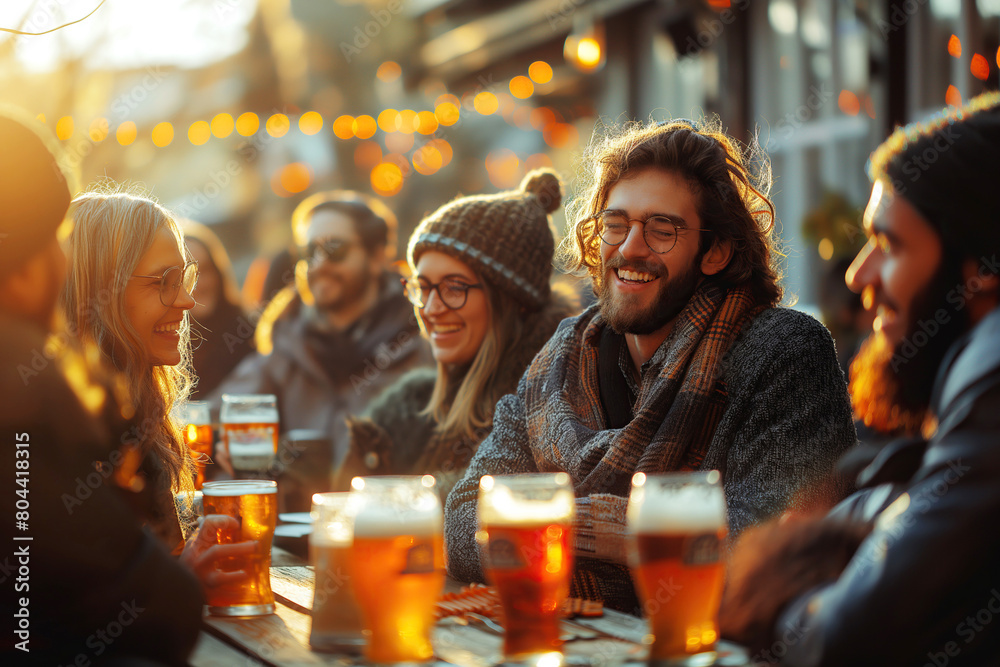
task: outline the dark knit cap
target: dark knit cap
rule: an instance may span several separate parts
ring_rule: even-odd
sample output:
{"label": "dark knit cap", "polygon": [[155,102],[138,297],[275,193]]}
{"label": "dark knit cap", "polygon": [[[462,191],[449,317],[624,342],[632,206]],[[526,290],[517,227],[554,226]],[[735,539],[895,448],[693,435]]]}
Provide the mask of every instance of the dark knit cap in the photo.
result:
{"label": "dark knit cap", "polygon": [[1000,94],[995,92],[978,96],[962,107],[950,107],[931,118],[899,129],[873,153],[869,169],[871,179],[888,178],[895,195],[905,197],[939,233],[945,246],[972,257],[1000,251],[1000,201],[997,197],[997,188],[1000,183]]}
{"label": "dark knit cap", "polygon": [[37,121],[18,109],[0,106],[0,278],[15,270],[55,237],[56,230],[63,221],[72,199],[66,177],[55,158],[58,147],[42,125]]}
{"label": "dark knit cap", "polygon": [[562,197],[559,176],[551,169],[537,169],[526,175],[519,189],[491,195],[463,197],[446,204],[421,222],[410,238],[407,258],[414,267],[423,253],[433,250],[445,253],[466,263],[492,285],[508,293],[529,310],[537,310],[549,301],[550,280],[555,244],[547,216],[559,207]]}

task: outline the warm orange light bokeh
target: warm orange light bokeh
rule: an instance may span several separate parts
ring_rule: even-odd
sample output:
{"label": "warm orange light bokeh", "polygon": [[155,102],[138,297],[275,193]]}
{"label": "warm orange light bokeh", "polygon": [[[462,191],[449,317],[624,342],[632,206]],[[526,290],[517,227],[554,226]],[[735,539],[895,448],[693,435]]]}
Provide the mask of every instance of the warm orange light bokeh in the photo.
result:
{"label": "warm orange light bokeh", "polygon": [[545,61],[535,61],[529,66],[528,73],[532,81],[537,84],[545,84],[550,82],[553,77],[553,71],[551,66]]}
{"label": "warm orange light bokeh", "polygon": [[398,111],[392,108],[383,110],[378,116],[377,123],[379,128],[384,132],[388,133],[397,131],[400,126],[400,116]]}
{"label": "warm orange light bokeh", "polygon": [[453,155],[453,150],[449,142],[443,139],[433,139],[426,144],[432,146],[438,150],[442,157],[442,168],[447,166],[452,161]]}
{"label": "warm orange light bokeh", "polygon": [[56,135],[59,140],[65,141],[69,139],[73,136],[75,124],[74,123],[74,119],[70,116],[64,116],[57,121],[56,128]]}
{"label": "warm orange light bokeh", "polygon": [[838,106],[843,113],[852,116],[857,116],[861,109],[861,104],[859,98],[854,92],[846,90],[842,90],[838,97]]}
{"label": "warm orange light bokeh", "polygon": [[424,110],[417,113],[418,132],[424,135],[430,135],[437,131],[439,124],[438,120],[434,113],[430,111]]}
{"label": "warm orange light bokeh", "polygon": [[164,147],[168,145],[172,142],[174,135],[174,130],[172,124],[168,122],[162,122],[153,127],[151,138],[155,146],[160,147]]}
{"label": "warm orange light bokeh", "polygon": [[521,75],[512,78],[509,84],[510,93],[516,98],[521,99],[528,99],[534,92],[534,84],[528,77]]}
{"label": "warm orange light bokeh", "polygon": [[284,114],[279,113],[270,116],[266,122],[266,130],[269,135],[276,138],[281,138],[290,130],[290,119]]}
{"label": "warm orange light bokeh", "polygon": [[377,69],[376,75],[378,79],[384,82],[390,82],[396,80],[401,76],[402,70],[400,65],[393,61],[384,61]]}
{"label": "warm orange light bokeh", "polygon": [[355,118],[352,127],[353,134],[360,139],[369,139],[374,136],[378,128],[376,120],[371,115],[363,115]]}
{"label": "warm orange light bokeh", "polygon": [[499,107],[499,101],[495,95],[488,91],[483,91],[475,95],[474,102],[474,107],[477,112],[483,115],[490,115],[496,112]]}
{"label": "warm orange light bokeh", "polygon": [[555,122],[546,126],[543,130],[543,138],[546,144],[554,148],[569,148],[575,146],[579,141],[579,134],[576,128],[572,124]]}
{"label": "warm orange light bokeh", "polygon": [[961,94],[954,85],[949,85],[945,97],[946,104],[953,106],[961,106],[962,102]]}
{"label": "warm orange light bokeh", "polygon": [[254,134],[259,130],[260,124],[259,117],[254,112],[245,112],[238,117],[236,121],[236,131],[242,136],[250,136]]}
{"label": "warm orange light bokeh", "polygon": [[372,171],[370,177],[370,181],[373,188],[376,193],[383,196],[392,196],[398,193],[402,187],[403,181],[402,173],[398,166],[392,163],[384,162],[376,166]]}
{"label": "warm orange light bokeh", "polygon": [[281,186],[288,192],[294,194],[302,192],[308,188],[312,181],[312,169],[307,165],[300,162],[288,164],[281,169],[279,173],[279,178]]}
{"label": "warm orange light bokeh", "polygon": [[447,126],[454,125],[459,119],[459,106],[449,101],[438,104],[435,110],[435,115],[440,125]]}
{"label": "warm orange light bokeh", "polygon": [[323,128],[323,119],[322,115],[314,111],[310,111],[301,115],[298,123],[300,131],[304,134],[310,136],[319,133]]}
{"label": "warm orange light bokeh", "polygon": [[351,115],[340,115],[333,123],[332,129],[335,136],[340,139],[345,140],[352,139],[355,135],[354,128],[355,120]]}
{"label": "warm orange light bokeh", "polygon": [[414,110],[406,109],[399,112],[399,118],[398,125],[399,131],[405,134],[411,134],[417,130],[418,122],[417,114]]}
{"label": "warm orange light bokeh", "polygon": [[422,175],[432,175],[442,168],[443,164],[443,157],[437,147],[430,142],[414,152],[412,163],[415,170]]}
{"label": "warm orange light bokeh", "polygon": [[536,130],[541,130],[549,124],[555,121],[555,115],[553,111],[547,107],[540,107],[531,111],[530,118],[531,126]]}
{"label": "warm orange light bokeh", "polygon": [[962,47],[960,39],[956,35],[952,34],[949,39],[947,46],[947,51],[952,57],[959,58],[962,53]]}
{"label": "warm orange light bokeh", "polygon": [[975,78],[985,81],[989,78],[989,64],[987,60],[983,55],[977,53],[973,55],[970,66],[970,71]]}
{"label": "warm orange light bokeh", "polygon": [[137,129],[136,124],[132,121],[125,121],[119,125],[116,131],[116,138],[121,146],[127,146],[133,143],[137,137]]}
{"label": "warm orange light bokeh", "polygon": [[214,136],[221,139],[228,137],[233,131],[235,126],[235,122],[232,116],[227,113],[219,113],[211,120],[211,129]]}
{"label": "warm orange light bokeh", "polygon": [[211,137],[211,129],[208,121],[200,120],[191,124],[188,130],[188,138],[191,143],[196,146],[201,146],[208,142]]}

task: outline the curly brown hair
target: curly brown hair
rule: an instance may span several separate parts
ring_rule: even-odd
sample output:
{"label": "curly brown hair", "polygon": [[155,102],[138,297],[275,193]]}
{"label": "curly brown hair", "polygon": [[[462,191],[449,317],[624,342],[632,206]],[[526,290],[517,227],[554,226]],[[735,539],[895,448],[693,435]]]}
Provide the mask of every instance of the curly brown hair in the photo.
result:
{"label": "curly brown hair", "polygon": [[743,149],[737,141],[722,132],[717,117],[697,124],[687,120],[641,123],[633,122],[598,133],[582,157],[583,171],[582,194],[567,207],[567,219],[573,221],[558,254],[567,271],[588,271],[596,289],[600,287],[603,278],[600,235],[594,216],[605,208],[611,187],[639,170],[651,167],[678,172],[690,183],[698,200],[698,211],[702,227],[713,231],[714,242],[732,244],[733,256],[724,271],[706,278],[725,288],[746,285],[758,305],[774,306],[782,299],[781,273],[777,263],[782,254],[773,235],[775,219],[774,207],[767,194],[770,187],[770,165],[766,155],[755,142]]}

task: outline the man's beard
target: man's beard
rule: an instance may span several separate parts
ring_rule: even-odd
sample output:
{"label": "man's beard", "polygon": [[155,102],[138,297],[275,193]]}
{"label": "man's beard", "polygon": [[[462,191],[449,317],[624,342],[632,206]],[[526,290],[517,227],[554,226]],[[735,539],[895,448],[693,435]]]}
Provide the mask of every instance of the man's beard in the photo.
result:
{"label": "man's beard", "polygon": [[[627,262],[617,253],[604,264],[605,275],[599,290],[598,296],[601,316],[615,332],[621,334],[648,335],[659,330],[675,318],[689,302],[698,286],[701,275],[697,268],[700,264],[700,256],[681,274],[671,277],[662,264],[651,262]],[[660,284],[653,302],[644,309],[634,306],[628,295],[616,294],[611,285],[613,270],[624,266],[639,272],[644,272],[658,277]]]}
{"label": "man's beard", "polygon": [[[872,333],[864,343],[850,366],[850,391],[855,415],[867,426],[879,432],[897,435],[918,433],[928,413],[935,378],[948,349],[967,330],[968,316],[965,309],[958,310],[946,300],[948,293],[963,282],[959,263],[943,258],[941,264],[932,276],[925,292],[915,300],[903,339],[893,347],[881,331]],[[949,320],[942,323],[934,317],[939,309],[947,312]],[[932,324],[939,328],[931,335]],[[919,326],[922,321],[926,328]]]}

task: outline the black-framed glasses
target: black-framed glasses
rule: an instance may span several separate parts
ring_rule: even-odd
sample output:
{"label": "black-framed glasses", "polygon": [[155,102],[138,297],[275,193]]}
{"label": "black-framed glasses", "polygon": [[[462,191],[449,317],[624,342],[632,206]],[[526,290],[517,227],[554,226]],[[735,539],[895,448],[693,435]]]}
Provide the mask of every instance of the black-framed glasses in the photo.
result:
{"label": "black-framed glasses", "polygon": [[303,250],[305,258],[310,262],[316,264],[326,261],[337,263],[344,261],[347,257],[352,249],[356,244],[354,241],[336,238],[312,240],[307,244]]}
{"label": "black-framed glasses", "polygon": [[[591,218],[597,222],[599,235],[604,243],[611,246],[617,246],[623,243],[628,236],[633,222],[641,224],[643,228],[643,239],[652,252],[659,254],[664,254],[672,250],[676,243],[679,230],[687,230],[687,227],[680,227],[672,220],[666,216],[656,215],[650,216],[644,220],[632,219],[622,212],[617,210],[607,210],[599,213]],[[701,232],[711,232],[711,230],[700,229]]]}
{"label": "black-framed glasses", "polygon": [[178,266],[170,267],[161,275],[133,275],[129,278],[145,278],[159,281],[159,297],[162,304],[168,307],[173,305],[182,286],[188,294],[192,294],[197,284],[199,273],[198,262],[188,262],[182,267]]}
{"label": "black-framed glasses", "polygon": [[469,290],[483,288],[482,284],[470,284],[454,278],[447,278],[436,284],[418,279],[400,279],[408,299],[415,307],[423,309],[429,301],[431,293],[436,290],[442,303],[450,310],[459,310],[466,304]]}

